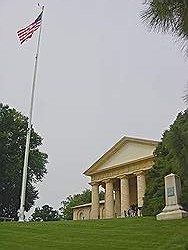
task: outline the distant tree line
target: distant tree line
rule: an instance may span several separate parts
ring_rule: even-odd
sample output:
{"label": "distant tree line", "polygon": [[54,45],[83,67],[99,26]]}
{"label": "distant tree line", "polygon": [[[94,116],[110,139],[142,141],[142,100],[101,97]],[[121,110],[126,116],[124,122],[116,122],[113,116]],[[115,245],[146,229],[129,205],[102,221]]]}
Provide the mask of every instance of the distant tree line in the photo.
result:
{"label": "distant tree line", "polygon": [[[69,195],[71,196],[66,197],[66,199],[61,202],[62,207],[61,205],[60,211],[62,215],[62,219],[68,220],[72,220],[73,218],[73,207],[76,206],[85,204],[90,203],[91,203],[91,191],[90,189],[86,189],[79,194]],[[102,191],[100,191],[99,195],[99,199],[102,200],[104,199],[104,192]]]}
{"label": "distant tree line", "polygon": [[33,213],[29,219],[31,221],[57,221],[61,219],[61,217],[58,211],[53,209],[54,208],[50,206],[46,204],[47,205],[42,206],[41,208],[39,207],[35,208],[34,212]]}

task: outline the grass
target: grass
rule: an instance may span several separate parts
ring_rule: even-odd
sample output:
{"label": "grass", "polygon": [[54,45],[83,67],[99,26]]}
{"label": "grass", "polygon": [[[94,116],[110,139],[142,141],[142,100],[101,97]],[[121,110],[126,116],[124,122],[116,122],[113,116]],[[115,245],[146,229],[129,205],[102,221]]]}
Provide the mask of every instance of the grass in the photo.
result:
{"label": "grass", "polygon": [[14,222],[4,222],[0,223],[0,249],[5,250],[46,250],[50,249],[59,250],[82,250],[86,249],[93,250],[108,250],[112,249],[137,250],[143,249],[146,250],[150,249],[155,250],[188,250],[188,219],[167,221],[157,221],[152,217],[143,217],[141,218],[131,218],[106,220],[84,221],[70,221],[48,222],[43,222],[39,223],[35,222],[22,223]]}

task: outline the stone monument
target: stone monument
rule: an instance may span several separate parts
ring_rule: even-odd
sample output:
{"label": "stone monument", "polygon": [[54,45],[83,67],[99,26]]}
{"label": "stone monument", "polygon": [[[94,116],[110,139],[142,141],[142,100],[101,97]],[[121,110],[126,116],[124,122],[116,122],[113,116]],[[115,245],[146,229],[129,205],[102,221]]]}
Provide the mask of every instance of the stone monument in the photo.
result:
{"label": "stone monument", "polygon": [[166,176],[165,177],[165,197],[166,205],[162,212],[157,215],[157,220],[164,220],[177,219],[181,219],[185,217],[188,217],[188,212],[184,210],[183,209],[180,203],[181,193],[181,184],[179,176],[176,175],[172,173]]}

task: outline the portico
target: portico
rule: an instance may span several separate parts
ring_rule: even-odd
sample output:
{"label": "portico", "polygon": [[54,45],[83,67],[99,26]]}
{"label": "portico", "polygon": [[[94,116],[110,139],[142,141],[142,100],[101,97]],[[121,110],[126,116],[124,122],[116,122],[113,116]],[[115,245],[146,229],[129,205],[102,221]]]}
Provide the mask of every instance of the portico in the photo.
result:
{"label": "portico", "polygon": [[[90,211],[87,219],[111,218],[118,217],[124,217],[131,205],[137,205],[141,209],[143,205],[143,200],[145,192],[146,184],[145,176],[147,172],[153,165],[153,153],[158,143],[157,141],[148,140],[128,137],[124,137],[119,141],[101,157],[87,170],[83,173],[91,178],[92,202],[90,206]],[[105,200],[103,206],[103,213],[101,213],[101,204],[99,201],[99,190],[102,189],[105,191]],[[84,210],[82,207],[83,212],[84,214]]]}
{"label": "portico", "polygon": [[140,172],[135,171],[135,173],[128,173],[125,175],[119,175],[110,178],[97,181],[91,183],[92,187],[92,196],[91,215],[91,219],[99,219],[99,188],[100,186],[104,187],[105,193],[105,218],[121,217],[125,217],[125,210],[126,214],[131,205],[137,204],[140,209],[143,205],[143,200],[145,192],[145,171],[138,171]]}

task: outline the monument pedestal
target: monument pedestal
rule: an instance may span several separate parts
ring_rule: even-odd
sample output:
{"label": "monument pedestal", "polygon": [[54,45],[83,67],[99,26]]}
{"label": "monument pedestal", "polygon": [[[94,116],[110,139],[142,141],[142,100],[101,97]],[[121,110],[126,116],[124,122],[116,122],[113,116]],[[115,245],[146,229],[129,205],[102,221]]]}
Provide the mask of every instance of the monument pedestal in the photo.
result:
{"label": "monument pedestal", "polygon": [[188,212],[184,210],[180,204],[181,190],[181,186],[180,179],[177,175],[173,174],[171,174],[166,176],[165,177],[165,197],[166,205],[162,212],[160,213],[156,216],[157,220],[164,220],[177,219],[181,219],[187,217],[188,217]]}
{"label": "monument pedestal", "polygon": [[171,210],[165,211],[165,209],[163,209],[163,211],[155,217],[157,217],[157,220],[166,220],[177,219],[181,219],[187,217],[188,217],[188,212],[182,209]]}

